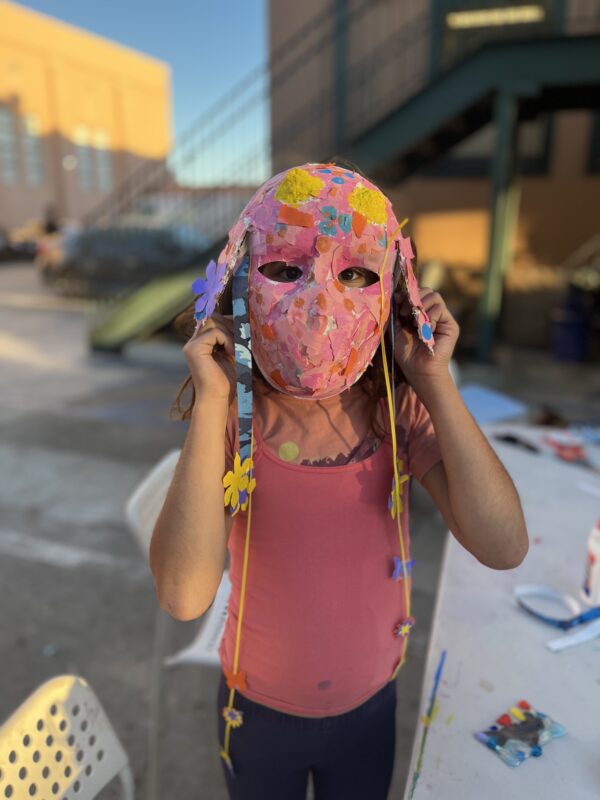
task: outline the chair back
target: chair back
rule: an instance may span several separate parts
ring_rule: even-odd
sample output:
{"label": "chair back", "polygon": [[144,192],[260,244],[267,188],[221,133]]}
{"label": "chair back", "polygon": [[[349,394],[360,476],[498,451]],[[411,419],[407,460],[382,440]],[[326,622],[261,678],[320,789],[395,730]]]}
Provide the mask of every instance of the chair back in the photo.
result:
{"label": "chair back", "polygon": [[21,800],[28,798],[56,798],[61,800],[93,800],[105,786],[128,766],[128,758],[97,697],[85,680],[74,675],[62,675],[49,680],[32,693],[0,728],[0,797]]}

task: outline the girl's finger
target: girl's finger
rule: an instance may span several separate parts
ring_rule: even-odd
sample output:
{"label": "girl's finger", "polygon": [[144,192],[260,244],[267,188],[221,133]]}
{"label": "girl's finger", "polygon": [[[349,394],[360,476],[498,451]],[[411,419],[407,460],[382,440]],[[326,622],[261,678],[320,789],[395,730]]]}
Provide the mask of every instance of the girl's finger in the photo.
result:
{"label": "girl's finger", "polygon": [[445,304],[441,303],[437,303],[430,307],[427,312],[432,328],[432,332],[435,332],[436,327],[447,320],[448,313]]}
{"label": "girl's finger", "polygon": [[440,294],[432,290],[428,290],[427,292],[421,294],[421,300],[425,308],[429,305],[436,303],[442,303],[444,302]]}
{"label": "girl's finger", "polygon": [[234,346],[232,338],[219,327],[214,324],[207,324],[211,322],[210,319],[196,336],[183,346],[188,348],[191,346],[200,348],[205,351],[209,350],[212,354],[216,347],[222,347],[229,357],[234,358]]}

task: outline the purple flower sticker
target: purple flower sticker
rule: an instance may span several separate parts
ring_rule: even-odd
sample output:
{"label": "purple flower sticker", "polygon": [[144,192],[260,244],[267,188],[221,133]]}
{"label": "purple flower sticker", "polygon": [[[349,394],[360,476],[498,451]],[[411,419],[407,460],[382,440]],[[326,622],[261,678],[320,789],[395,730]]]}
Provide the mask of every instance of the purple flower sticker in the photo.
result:
{"label": "purple flower sticker", "polygon": [[413,559],[403,562],[400,557],[394,556],[394,569],[392,577],[395,581],[402,579],[404,576],[403,563],[406,567],[406,575],[409,576],[411,575],[411,570],[414,563],[415,563]]}
{"label": "purple flower sticker", "polygon": [[195,319],[200,320],[212,315],[215,309],[217,298],[221,291],[223,286],[227,265],[224,263],[217,265],[213,259],[207,266],[205,279],[201,278],[196,279],[192,285],[192,291],[199,296],[195,304]]}

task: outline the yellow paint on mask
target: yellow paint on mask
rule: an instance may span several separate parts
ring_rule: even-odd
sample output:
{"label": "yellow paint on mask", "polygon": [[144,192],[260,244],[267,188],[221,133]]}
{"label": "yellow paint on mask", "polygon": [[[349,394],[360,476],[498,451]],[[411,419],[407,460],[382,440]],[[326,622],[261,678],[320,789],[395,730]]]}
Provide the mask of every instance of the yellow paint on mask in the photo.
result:
{"label": "yellow paint on mask", "polygon": [[384,195],[379,191],[367,188],[359,184],[353,190],[348,197],[349,205],[356,211],[366,217],[369,222],[379,224],[385,223],[387,219],[386,208],[386,201]]}
{"label": "yellow paint on mask", "polygon": [[305,201],[313,197],[318,197],[325,183],[320,178],[311,176],[307,171],[300,168],[292,168],[285,176],[279,185],[274,195],[275,199],[290,205],[296,205]]}

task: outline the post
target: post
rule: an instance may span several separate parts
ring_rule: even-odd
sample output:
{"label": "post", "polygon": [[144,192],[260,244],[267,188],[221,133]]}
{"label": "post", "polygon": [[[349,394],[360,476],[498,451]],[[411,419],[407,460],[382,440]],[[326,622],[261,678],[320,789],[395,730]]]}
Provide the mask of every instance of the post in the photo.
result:
{"label": "post", "polygon": [[504,278],[512,253],[518,215],[519,195],[516,181],[518,118],[518,98],[513,92],[500,88],[495,96],[494,117],[497,140],[491,167],[492,188],[490,232],[487,264],[484,287],[479,306],[477,357],[481,361],[488,361],[495,336],[502,300]]}

